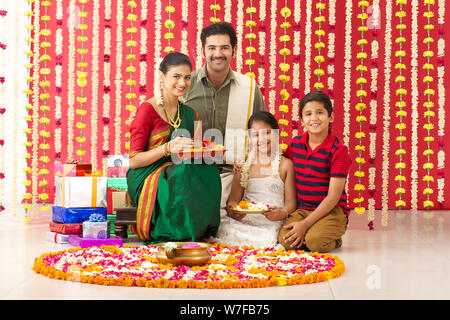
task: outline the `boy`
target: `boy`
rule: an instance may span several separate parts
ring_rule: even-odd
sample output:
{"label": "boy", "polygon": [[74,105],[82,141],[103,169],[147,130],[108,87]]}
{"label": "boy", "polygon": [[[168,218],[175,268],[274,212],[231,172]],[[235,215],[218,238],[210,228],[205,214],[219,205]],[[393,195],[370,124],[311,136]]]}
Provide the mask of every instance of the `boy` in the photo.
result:
{"label": "boy", "polygon": [[309,93],[301,100],[299,113],[301,117],[301,123],[306,131],[303,135],[293,138],[290,145],[295,170],[297,193],[297,210],[289,215],[278,236],[278,240],[287,250],[301,248],[316,252],[328,252],[343,245],[341,237],[346,231],[348,220],[347,196],[344,189],[348,172],[351,162],[347,147],[330,131],[330,126],[334,119],[334,115],[331,101],[327,95],[320,91],[314,91]]}

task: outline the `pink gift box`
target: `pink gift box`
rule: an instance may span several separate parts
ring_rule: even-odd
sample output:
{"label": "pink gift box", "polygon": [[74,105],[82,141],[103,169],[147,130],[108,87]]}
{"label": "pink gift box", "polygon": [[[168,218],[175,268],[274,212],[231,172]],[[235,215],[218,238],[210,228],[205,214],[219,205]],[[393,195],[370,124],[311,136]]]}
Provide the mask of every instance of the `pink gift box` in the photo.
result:
{"label": "pink gift box", "polygon": [[112,237],[105,239],[81,238],[83,237],[78,236],[70,235],[68,240],[69,244],[74,245],[72,246],[78,247],[85,248],[94,246],[99,247],[103,245],[111,246],[115,246],[117,245],[121,247],[123,244],[123,239],[118,237]]}

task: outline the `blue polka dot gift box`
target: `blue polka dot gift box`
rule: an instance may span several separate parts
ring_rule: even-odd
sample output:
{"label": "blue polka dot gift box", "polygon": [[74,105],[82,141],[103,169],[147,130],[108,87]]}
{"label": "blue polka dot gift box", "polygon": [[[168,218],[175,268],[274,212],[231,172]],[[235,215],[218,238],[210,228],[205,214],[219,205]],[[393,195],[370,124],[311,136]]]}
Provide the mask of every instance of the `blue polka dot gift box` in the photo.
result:
{"label": "blue polka dot gift box", "polygon": [[83,238],[101,239],[105,239],[109,238],[109,233],[108,222],[106,218],[101,214],[94,213],[89,216],[89,219],[83,222]]}

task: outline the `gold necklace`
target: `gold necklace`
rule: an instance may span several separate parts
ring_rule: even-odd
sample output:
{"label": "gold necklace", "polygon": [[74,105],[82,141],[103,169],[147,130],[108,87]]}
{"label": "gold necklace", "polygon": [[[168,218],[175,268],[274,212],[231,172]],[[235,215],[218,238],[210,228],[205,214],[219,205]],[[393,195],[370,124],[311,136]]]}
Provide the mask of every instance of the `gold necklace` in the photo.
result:
{"label": "gold necklace", "polygon": [[170,116],[164,104],[162,105],[166,116],[169,124],[175,129],[176,131],[181,124],[180,111],[180,103],[178,103],[177,108],[177,116],[175,120],[171,117]]}

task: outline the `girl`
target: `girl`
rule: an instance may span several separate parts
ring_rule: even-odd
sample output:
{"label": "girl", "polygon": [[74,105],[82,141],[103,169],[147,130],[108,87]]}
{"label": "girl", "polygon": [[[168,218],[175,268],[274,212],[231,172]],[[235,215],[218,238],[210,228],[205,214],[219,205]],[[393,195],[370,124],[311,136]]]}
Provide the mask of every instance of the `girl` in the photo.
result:
{"label": "girl", "polygon": [[[236,171],[233,180],[230,195],[227,202],[227,215],[222,217],[217,235],[212,240],[231,246],[252,246],[256,248],[271,247],[276,247],[278,233],[286,217],[296,209],[296,194],[295,177],[293,163],[290,159],[283,157],[278,146],[278,134],[279,128],[277,120],[269,111],[258,111],[250,117],[248,123],[250,143],[250,151],[246,160],[241,169]],[[238,204],[241,200],[252,201],[256,203],[263,203],[270,206],[271,210],[263,214],[237,214],[230,209]]]}

